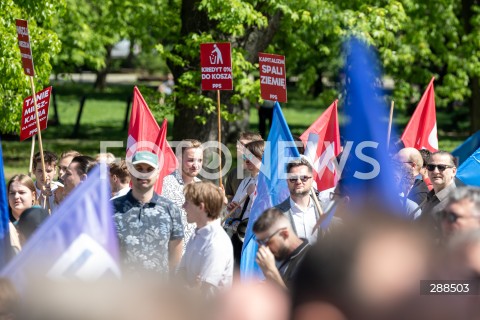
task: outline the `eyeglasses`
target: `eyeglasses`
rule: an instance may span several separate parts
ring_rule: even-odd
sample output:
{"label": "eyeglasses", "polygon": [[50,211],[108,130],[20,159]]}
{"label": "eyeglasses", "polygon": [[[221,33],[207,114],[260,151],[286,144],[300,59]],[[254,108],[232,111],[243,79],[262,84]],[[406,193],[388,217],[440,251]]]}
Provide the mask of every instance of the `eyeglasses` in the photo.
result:
{"label": "eyeglasses", "polygon": [[426,167],[428,171],[434,171],[436,167],[441,172],[445,171],[448,168],[452,168],[455,166],[449,165],[445,165],[441,164],[437,165],[433,164],[427,164]]}
{"label": "eyeglasses", "polygon": [[334,200],[336,196],[341,197],[343,197],[343,195],[339,193],[331,192],[329,195],[329,199],[332,200]]}
{"label": "eyeglasses", "polygon": [[272,234],[268,237],[262,240],[258,239],[256,239],[256,242],[261,246],[267,246],[272,238],[277,234],[282,231],[287,229],[288,228],[284,227],[277,230]]}
{"label": "eyeglasses", "polygon": [[298,181],[299,178],[304,184],[306,182],[311,178],[313,177],[309,176],[305,176],[301,175],[303,176],[293,176],[289,178],[288,179],[289,182],[294,183]]}

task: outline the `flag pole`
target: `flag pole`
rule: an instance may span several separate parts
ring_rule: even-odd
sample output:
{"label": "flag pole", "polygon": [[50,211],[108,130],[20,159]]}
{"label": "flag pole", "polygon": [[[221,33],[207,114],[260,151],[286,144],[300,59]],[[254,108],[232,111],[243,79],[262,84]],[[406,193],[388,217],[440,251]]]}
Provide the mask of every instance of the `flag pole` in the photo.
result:
{"label": "flag pole", "polygon": [[219,185],[222,189],[223,188],[222,177],[222,161],[221,142],[221,126],[220,99],[220,90],[217,90],[217,109],[218,129],[218,147],[219,167]]}
{"label": "flag pole", "polygon": [[389,119],[388,131],[387,136],[387,149],[389,148],[390,144],[390,140],[391,132],[393,117],[394,102],[392,99],[391,103]]}
{"label": "flag pole", "polygon": [[[32,93],[34,105],[36,120],[37,130],[39,145],[39,149],[41,158],[41,162],[43,173],[43,179],[44,185],[46,182],[46,174],[44,158],[42,141],[41,134],[40,123],[38,113],[36,94],[34,85],[33,76],[29,76]],[[43,204],[43,208],[45,208],[46,203],[48,199],[45,200]]]}
{"label": "flag pole", "polygon": [[32,137],[31,152],[30,156],[29,167],[28,174],[30,178],[32,177],[33,173],[32,171],[33,167],[33,159],[35,147],[35,139],[36,135],[33,135]]}

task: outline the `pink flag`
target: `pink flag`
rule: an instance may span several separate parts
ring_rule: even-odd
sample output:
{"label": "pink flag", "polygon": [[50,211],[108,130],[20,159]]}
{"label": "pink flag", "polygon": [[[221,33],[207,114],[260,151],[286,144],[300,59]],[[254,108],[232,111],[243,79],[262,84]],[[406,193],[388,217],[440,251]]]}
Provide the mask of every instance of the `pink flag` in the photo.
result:
{"label": "pink flag", "polygon": [[340,175],[337,171],[336,158],[340,153],[341,148],[340,143],[340,137],[337,113],[337,106],[338,100],[335,100],[322,114],[300,137],[306,147],[305,156],[310,159],[314,169],[313,175],[316,182],[318,190],[321,191],[334,187]]}
{"label": "pink flag", "polygon": [[430,151],[434,152],[438,150],[437,126],[436,121],[435,96],[433,82],[435,77],[433,77],[430,82],[417,107],[405,129],[401,139],[406,147],[412,147],[418,149],[427,149]]}
{"label": "pink flag", "polygon": [[161,194],[163,183],[163,178],[172,172],[177,168],[177,160],[173,151],[166,140],[167,128],[167,121],[165,118],[160,128],[137,87],[134,87],[134,93],[132,109],[129,126],[127,145],[127,158],[131,158],[136,151],[150,151],[156,154],[159,158],[159,164],[160,170],[159,177],[155,186],[155,193]]}

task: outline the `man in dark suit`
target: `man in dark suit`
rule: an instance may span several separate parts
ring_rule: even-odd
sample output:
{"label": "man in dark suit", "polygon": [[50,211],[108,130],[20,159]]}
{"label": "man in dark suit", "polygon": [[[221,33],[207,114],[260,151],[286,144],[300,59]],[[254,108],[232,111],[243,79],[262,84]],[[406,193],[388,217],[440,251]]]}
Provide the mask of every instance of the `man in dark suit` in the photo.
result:
{"label": "man in dark suit", "polygon": [[301,238],[307,239],[310,243],[314,243],[317,239],[317,235],[318,231],[316,225],[320,217],[321,213],[317,207],[316,203],[321,206],[313,187],[313,169],[308,160],[301,158],[302,159],[290,161],[287,165],[287,182],[290,193],[290,197],[281,203],[276,205],[275,208],[279,209],[289,220],[293,230],[296,235]]}
{"label": "man in dark suit", "polygon": [[403,148],[398,152],[396,157],[398,161],[402,162],[405,167],[411,172],[415,178],[414,182],[407,194],[407,198],[415,202],[420,206],[425,200],[429,191],[428,187],[423,180],[420,171],[423,166],[423,159],[420,153],[417,149],[413,148]]}

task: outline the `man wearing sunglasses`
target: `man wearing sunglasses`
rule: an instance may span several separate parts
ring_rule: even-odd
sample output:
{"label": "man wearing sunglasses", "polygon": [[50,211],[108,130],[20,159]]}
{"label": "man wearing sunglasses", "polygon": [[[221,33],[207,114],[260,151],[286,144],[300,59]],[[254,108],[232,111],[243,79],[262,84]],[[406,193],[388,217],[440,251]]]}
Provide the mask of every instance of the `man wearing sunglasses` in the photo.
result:
{"label": "man wearing sunglasses", "polygon": [[456,166],[456,159],[450,153],[443,151],[439,151],[432,154],[426,167],[428,171],[428,175],[433,185],[433,189],[427,195],[426,199],[421,206],[422,212],[421,221],[437,224],[439,220],[438,212],[446,208],[448,196],[456,189],[455,178],[457,169]]}
{"label": "man wearing sunglasses", "polygon": [[288,218],[293,230],[298,237],[306,239],[311,243],[317,242],[317,231],[313,232],[320,215],[312,198],[313,184],[313,169],[309,161],[303,158],[298,160],[292,160],[287,165],[287,184],[289,189],[290,195],[285,201],[275,206]]}
{"label": "man wearing sunglasses", "polygon": [[267,279],[276,283],[285,288],[289,288],[294,275],[298,266],[303,259],[310,246],[307,240],[299,238],[293,230],[289,221],[279,209],[275,208],[270,208],[263,212],[253,225],[253,230],[259,247],[257,253],[256,260]]}
{"label": "man wearing sunglasses", "polygon": [[459,187],[452,192],[448,198],[446,208],[441,213],[441,221],[442,233],[447,238],[457,233],[476,230],[480,230],[480,188],[474,187]]}

